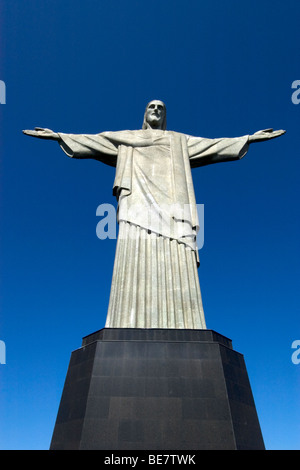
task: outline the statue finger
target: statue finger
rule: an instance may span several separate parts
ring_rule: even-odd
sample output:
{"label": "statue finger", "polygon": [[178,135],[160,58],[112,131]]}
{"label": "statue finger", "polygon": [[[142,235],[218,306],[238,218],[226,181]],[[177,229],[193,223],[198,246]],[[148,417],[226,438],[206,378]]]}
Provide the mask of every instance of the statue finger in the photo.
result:
{"label": "statue finger", "polygon": [[37,132],[34,130],[23,130],[23,133],[26,135],[35,135],[33,136],[37,135]]}

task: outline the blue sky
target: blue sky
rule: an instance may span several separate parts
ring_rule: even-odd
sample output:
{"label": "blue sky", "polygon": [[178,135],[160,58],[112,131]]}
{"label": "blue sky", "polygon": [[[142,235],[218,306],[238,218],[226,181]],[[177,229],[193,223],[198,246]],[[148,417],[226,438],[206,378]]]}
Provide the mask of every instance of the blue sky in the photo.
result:
{"label": "blue sky", "polygon": [[288,133],[279,139],[251,146],[248,155],[240,162],[222,163],[192,170],[197,200],[205,209],[205,241],[200,253],[201,265],[199,271],[207,327],[233,339],[233,347],[244,355],[265,442],[267,449],[300,449],[300,366],[292,363],[292,342],[299,339],[299,234],[299,152],[300,106],[292,103],[292,82],[300,79],[300,38],[299,25],[300,5],[298,0],[226,0],[196,1],[154,0],[150,2],[127,0],[2,0],[0,7],[0,79],[6,83],[6,105],[0,105],[1,186],[0,199],[1,268],[0,339],[6,344],[6,364],[0,364],[0,449],[48,449],[51,438],[71,352],[81,346],[82,337],[105,326],[116,240],[99,241],[96,234],[98,204],[115,203],[112,193],[114,169],[92,160],[80,161],[67,158],[57,144],[24,136],[21,131],[39,126],[63,132],[84,133],[141,128],[145,104],[153,98],[165,101],[168,112],[168,129],[204,137],[228,137],[249,134],[264,128],[286,129]]}

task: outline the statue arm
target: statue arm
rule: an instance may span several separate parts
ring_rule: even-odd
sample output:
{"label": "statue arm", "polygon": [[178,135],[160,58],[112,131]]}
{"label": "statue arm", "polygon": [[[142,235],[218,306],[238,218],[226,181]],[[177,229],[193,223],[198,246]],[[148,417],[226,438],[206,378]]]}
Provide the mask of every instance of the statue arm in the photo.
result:
{"label": "statue arm", "polygon": [[48,140],[54,140],[58,142],[61,148],[70,158],[85,159],[94,159],[111,166],[116,166],[118,151],[118,146],[102,134],[88,135],[90,134],[73,134],[57,133],[49,129],[41,128],[36,128],[33,130],[25,130],[22,132],[26,135]]}
{"label": "statue arm", "polygon": [[214,163],[238,160],[245,156],[249,148],[249,144],[261,142],[273,139],[282,135],[287,131],[281,130],[274,131],[271,127],[270,129],[261,130],[253,134],[235,138],[230,138],[210,139],[188,136],[188,150],[190,159],[191,167],[195,167],[202,166]]}
{"label": "statue arm", "polygon": [[222,162],[238,160],[244,157],[248,150],[249,146],[249,135],[236,138],[225,138],[213,139],[201,138],[189,136],[187,140],[188,151],[190,162],[192,168],[203,166],[210,164]]}
{"label": "statue arm", "polygon": [[62,150],[71,158],[84,159],[94,159],[102,162],[110,166],[116,167],[118,151],[118,146],[115,145],[103,135],[99,134],[94,135],[84,134],[69,134],[59,133],[60,141],[59,139],[59,144]]}

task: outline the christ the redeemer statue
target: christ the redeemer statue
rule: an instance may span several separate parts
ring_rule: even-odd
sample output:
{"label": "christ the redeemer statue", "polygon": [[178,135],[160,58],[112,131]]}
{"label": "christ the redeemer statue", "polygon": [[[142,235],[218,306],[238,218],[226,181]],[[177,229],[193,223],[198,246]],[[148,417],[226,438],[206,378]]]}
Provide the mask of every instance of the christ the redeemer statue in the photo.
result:
{"label": "christ the redeemer statue", "polygon": [[268,129],[240,137],[211,139],[192,136],[166,130],[166,107],[162,101],[154,100],[147,105],[142,129],[100,133],[95,135],[58,133],[42,128],[23,131],[26,135],[58,141],[59,145],[69,157],[83,159],[87,158],[94,159],[116,168],[113,192],[118,201],[118,215],[119,231],[106,324],[106,328],[156,328],[201,329],[206,328],[197,269],[198,259],[196,236],[199,228],[191,169],[214,163],[239,160],[247,153],[249,144],[268,140],[282,135],[285,131]]}

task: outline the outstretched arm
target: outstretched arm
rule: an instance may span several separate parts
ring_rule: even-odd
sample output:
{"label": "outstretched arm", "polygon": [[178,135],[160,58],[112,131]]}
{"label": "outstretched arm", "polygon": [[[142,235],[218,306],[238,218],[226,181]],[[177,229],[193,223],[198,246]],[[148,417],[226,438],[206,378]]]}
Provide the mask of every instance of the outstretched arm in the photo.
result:
{"label": "outstretched arm", "polygon": [[43,139],[54,140],[58,142],[62,150],[71,158],[84,159],[94,159],[114,167],[116,166],[118,150],[118,145],[113,143],[104,133],[91,135],[87,134],[71,134],[57,133],[49,129],[36,127],[34,130],[24,130],[23,134]]}
{"label": "outstretched arm", "polygon": [[187,140],[188,151],[190,162],[192,168],[203,166],[215,163],[232,161],[240,159],[246,154],[249,148],[249,135],[236,138],[217,138],[213,139],[189,136]]}
{"label": "outstretched arm", "polygon": [[281,130],[275,131],[272,129],[266,129],[257,132],[252,135],[247,135],[235,138],[223,138],[211,139],[188,136],[187,143],[190,162],[192,168],[215,163],[232,161],[241,159],[246,155],[250,144],[264,141],[276,138],[284,134],[287,131]]}

